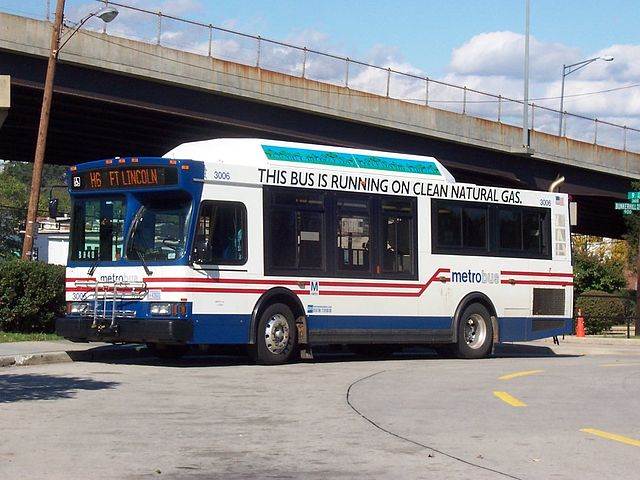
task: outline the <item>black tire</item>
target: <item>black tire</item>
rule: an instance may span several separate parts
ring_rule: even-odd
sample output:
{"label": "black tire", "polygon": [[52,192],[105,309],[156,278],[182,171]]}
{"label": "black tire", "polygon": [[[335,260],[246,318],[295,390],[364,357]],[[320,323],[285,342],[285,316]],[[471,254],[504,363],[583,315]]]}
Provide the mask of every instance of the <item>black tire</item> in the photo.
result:
{"label": "black tire", "polygon": [[253,360],[259,364],[268,365],[277,365],[286,363],[291,359],[297,344],[297,331],[293,315],[289,307],[285,304],[277,303],[268,307],[262,314],[259,320],[256,333],[256,343],[250,346],[249,353]]}
{"label": "black tire", "polygon": [[158,358],[162,360],[177,360],[183,357],[187,353],[188,349],[188,345],[163,344],[161,343],[148,343],[147,347],[152,354]]}
{"label": "black tire", "polygon": [[490,315],[486,308],[482,304],[474,303],[467,307],[464,311],[459,320],[457,332],[457,342],[455,345],[455,354],[460,358],[471,359],[482,358],[486,356],[491,352],[493,341],[493,328]]}

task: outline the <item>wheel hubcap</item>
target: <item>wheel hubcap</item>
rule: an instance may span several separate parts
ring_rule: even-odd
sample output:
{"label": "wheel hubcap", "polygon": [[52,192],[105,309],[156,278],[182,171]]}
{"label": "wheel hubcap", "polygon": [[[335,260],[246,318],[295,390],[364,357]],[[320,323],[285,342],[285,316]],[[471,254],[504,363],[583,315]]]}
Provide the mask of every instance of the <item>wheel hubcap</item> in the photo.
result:
{"label": "wheel hubcap", "polygon": [[268,350],[274,354],[281,354],[287,349],[290,337],[289,325],[285,316],[281,314],[275,314],[268,321],[265,328],[265,343]]}
{"label": "wheel hubcap", "polygon": [[487,327],[482,315],[474,314],[467,318],[464,328],[464,338],[467,345],[472,348],[478,348],[483,345],[487,335]]}

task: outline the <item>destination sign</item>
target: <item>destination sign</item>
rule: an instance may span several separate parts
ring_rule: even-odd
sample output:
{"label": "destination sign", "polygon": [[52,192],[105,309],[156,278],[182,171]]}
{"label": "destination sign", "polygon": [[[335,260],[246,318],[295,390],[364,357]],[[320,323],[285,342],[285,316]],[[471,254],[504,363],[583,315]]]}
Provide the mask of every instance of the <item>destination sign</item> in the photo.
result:
{"label": "destination sign", "polygon": [[123,167],[104,168],[72,173],[71,178],[71,187],[73,191],[84,190],[103,190],[159,187],[176,185],[178,180],[178,175],[177,168],[170,166],[129,166]]}

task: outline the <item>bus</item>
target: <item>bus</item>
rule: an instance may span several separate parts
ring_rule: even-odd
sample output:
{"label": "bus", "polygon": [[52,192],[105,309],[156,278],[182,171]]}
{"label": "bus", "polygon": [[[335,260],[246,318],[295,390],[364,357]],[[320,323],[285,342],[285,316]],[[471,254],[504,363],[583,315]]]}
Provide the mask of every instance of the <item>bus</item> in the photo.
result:
{"label": "bus", "polygon": [[433,157],[258,139],[216,139],[180,144],[162,157],[116,157],[72,166],[68,176],[72,207],[70,246],[66,277],[67,314],[56,321],[57,334],[72,340],[146,344],[159,356],[181,356],[191,346],[244,346],[255,361],[262,364],[281,364],[297,358],[312,358],[313,346],[340,345],[360,354],[397,351],[407,346],[425,345],[465,359],[489,356],[498,342],[525,341],[571,333],[573,289],[568,199],[566,194],[460,183]]}

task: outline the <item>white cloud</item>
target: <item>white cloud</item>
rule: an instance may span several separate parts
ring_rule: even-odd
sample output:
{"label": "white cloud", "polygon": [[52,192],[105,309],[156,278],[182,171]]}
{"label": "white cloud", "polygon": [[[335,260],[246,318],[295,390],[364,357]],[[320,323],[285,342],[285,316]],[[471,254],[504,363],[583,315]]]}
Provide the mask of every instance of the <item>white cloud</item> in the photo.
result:
{"label": "white cloud", "polygon": [[[475,36],[458,48],[454,49],[449,67],[449,72],[456,75],[479,75],[492,77],[497,76],[522,79],[524,70],[524,35],[508,31],[483,33]],[[562,64],[579,56],[579,50],[553,43],[542,43],[531,36],[530,41],[530,77],[539,80],[547,80],[555,76],[560,75]]]}
{"label": "white cloud", "polygon": [[[615,57],[614,62],[596,61],[566,76],[565,85],[564,110],[569,113],[634,127],[640,127],[640,87],[624,88],[640,82],[640,45],[616,45],[585,55],[577,49],[554,43],[546,43],[530,37],[530,86],[529,97],[536,104],[554,109],[559,109],[563,67],[587,59],[611,55]],[[447,74],[442,80],[448,83],[462,85],[485,92],[499,94],[515,99],[523,99],[524,57],[524,36],[513,32],[490,32],[477,35],[453,51]],[[536,124],[554,133],[558,123],[558,114],[549,113],[539,110]],[[574,123],[589,123],[583,120],[573,119]]]}

